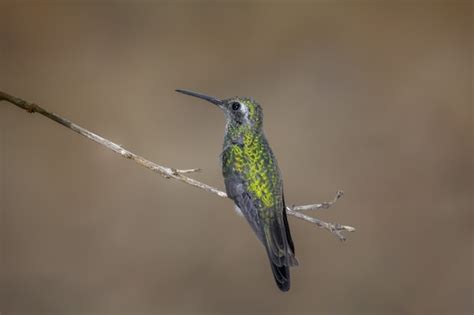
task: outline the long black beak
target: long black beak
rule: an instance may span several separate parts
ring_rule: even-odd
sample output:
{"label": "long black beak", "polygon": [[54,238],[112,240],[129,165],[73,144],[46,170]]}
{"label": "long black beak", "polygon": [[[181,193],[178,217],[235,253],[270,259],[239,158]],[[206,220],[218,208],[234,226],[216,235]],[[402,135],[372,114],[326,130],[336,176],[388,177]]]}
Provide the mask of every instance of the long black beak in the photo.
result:
{"label": "long black beak", "polygon": [[216,98],[202,94],[187,90],[180,89],[176,89],[175,91],[181,93],[195,97],[200,98],[219,106],[222,105],[223,102],[220,100]]}

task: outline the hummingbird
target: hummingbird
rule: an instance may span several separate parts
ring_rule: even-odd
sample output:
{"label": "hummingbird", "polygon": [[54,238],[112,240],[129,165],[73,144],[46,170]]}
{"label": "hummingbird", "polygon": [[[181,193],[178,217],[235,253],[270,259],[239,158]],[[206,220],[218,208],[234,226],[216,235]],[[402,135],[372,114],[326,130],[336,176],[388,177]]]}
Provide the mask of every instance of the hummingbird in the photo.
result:
{"label": "hummingbird", "polygon": [[288,291],[290,287],[290,267],[299,265],[295,255],[295,248],[291,235],[287,218],[283,189],[283,182],[277,162],[263,131],[263,112],[261,107],[253,98],[235,97],[221,100],[217,98],[188,90],[176,89],[177,92],[205,100],[217,106],[224,111],[226,123],[223,147],[220,157],[222,170],[227,195],[235,204],[237,212],[245,217],[254,232],[266,250],[276,284],[281,291]]}

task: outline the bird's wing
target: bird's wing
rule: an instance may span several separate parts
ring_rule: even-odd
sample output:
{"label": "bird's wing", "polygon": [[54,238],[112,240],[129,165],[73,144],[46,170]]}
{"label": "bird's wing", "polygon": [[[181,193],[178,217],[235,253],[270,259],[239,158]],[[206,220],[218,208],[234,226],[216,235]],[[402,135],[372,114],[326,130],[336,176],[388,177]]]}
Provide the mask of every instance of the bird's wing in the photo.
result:
{"label": "bird's wing", "polygon": [[294,246],[290,232],[286,213],[286,209],[282,195],[271,209],[267,209],[259,212],[259,215],[264,224],[263,225],[264,229],[263,230],[266,242],[266,247],[268,248],[271,260],[278,266],[291,266],[295,264],[292,261],[292,255],[294,258]]}
{"label": "bird's wing", "polygon": [[284,197],[284,195],[282,192],[282,197],[283,209],[282,213],[284,225],[285,227],[285,231],[289,247],[290,248],[292,253],[293,253],[293,258],[295,258],[295,261],[290,264],[293,266],[299,265],[298,264],[297,260],[296,262],[295,253],[295,249],[293,241],[291,235],[289,227],[289,225],[287,217],[286,205]]}
{"label": "bird's wing", "polygon": [[260,219],[258,215],[258,210],[255,206],[251,196],[245,189],[245,182],[240,175],[236,175],[226,176],[225,181],[226,191],[228,195],[234,202],[237,205],[259,239],[259,240],[263,242],[263,235],[262,231],[260,227]]}
{"label": "bird's wing", "polygon": [[246,183],[239,175],[227,176],[225,182],[227,192],[230,198],[235,202],[266,249],[271,265],[273,274],[276,282],[279,288],[284,291],[289,290],[290,284],[290,276],[289,267],[297,265],[298,263],[294,255],[294,245],[290,234],[283,197],[271,209],[260,209],[250,193],[245,188]]}

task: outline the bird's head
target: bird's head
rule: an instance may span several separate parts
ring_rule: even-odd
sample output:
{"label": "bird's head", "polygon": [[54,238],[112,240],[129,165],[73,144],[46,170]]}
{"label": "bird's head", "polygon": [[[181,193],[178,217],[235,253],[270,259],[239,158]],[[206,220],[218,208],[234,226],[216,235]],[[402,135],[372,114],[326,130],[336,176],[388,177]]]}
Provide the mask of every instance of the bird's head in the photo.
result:
{"label": "bird's head", "polygon": [[181,89],[176,89],[177,92],[203,99],[211,103],[216,105],[224,111],[228,123],[251,128],[259,129],[262,127],[263,119],[263,113],[260,105],[254,100],[250,98],[234,97],[222,100],[209,96],[203,94]]}

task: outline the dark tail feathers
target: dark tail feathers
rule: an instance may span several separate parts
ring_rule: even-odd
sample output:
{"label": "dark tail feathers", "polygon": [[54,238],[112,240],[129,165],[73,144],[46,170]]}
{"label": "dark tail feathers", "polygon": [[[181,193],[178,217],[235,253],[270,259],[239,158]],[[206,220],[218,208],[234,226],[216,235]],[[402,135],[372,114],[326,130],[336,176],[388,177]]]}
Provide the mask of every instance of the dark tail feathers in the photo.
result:
{"label": "dark tail feathers", "polygon": [[290,279],[290,272],[289,267],[298,266],[298,262],[294,254],[290,252],[288,254],[288,265],[283,265],[279,266],[270,260],[270,262],[274,278],[277,285],[280,290],[284,292],[289,291],[291,282]]}

